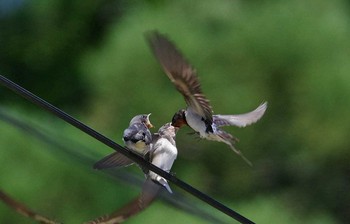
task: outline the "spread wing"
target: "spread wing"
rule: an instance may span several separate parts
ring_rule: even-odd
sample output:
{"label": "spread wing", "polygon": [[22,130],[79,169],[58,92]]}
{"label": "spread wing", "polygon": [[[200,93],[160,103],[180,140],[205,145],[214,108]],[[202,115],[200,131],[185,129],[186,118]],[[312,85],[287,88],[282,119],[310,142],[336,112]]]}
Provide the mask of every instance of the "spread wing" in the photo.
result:
{"label": "spread wing", "polygon": [[217,125],[216,126],[220,127],[221,126],[233,126],[244,127],[248,125],[252,124],[258,121],[264,114],[267,108],[267,102],[265,102],[253,111],[244,114],[234,115],[213,115],[213,123]]}
{"label": "spread wing", "polygon": [[186,61],[182,55],[176,48],[174,44],[170,42],[167,38],[156,31],[153,31],[146,34],[146,37],[153,52],[155,56],[159,62],[162,66],[165,72],[169,78],[173,83],[178,91],[183,95],[188,106],[193,108],[196,113],[208,120],[212,123],[212,109],[209,103],[209,101],[204,95],[201,90],[201,87],[198,78],[196,74],[196,70]]}
{"label": "spread wing", "polygon": [[122,154],[118,152],[115,152],[103,158],[94,164],[93,168],[96,169],[104,169],[118,167],[125,167],[133,164],[134,163],[133,161]]}

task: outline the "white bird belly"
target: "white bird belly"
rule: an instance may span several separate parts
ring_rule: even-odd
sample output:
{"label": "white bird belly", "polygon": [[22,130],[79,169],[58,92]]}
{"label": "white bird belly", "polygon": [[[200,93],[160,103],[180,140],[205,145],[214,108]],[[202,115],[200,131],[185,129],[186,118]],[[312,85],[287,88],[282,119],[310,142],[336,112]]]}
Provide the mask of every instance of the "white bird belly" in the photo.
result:
{"label": "white bird belly", "polygon": [[[154,149],[152,159],[152,164],[158,167],[167,172],[169,172],[177,156],[177,148],[166,139],[162,138],[161,137],[154,145]],[[152,180],[153,179],[159,181],[159,179],[162,179],[162,177],[155,173],[151,171],[150,172],[149,174]]]}
{"label": "white bird belly", "polygon": [[187,125],[188,124],[195,132],[199,133],[200,137],[202,138],[206,138],[208,137],[208,133],[206,131],[207,128],[205,122],[203,121],[201,116],[200,116],[196,113],[190,110],[192,109],[188,108],[185,113]]}

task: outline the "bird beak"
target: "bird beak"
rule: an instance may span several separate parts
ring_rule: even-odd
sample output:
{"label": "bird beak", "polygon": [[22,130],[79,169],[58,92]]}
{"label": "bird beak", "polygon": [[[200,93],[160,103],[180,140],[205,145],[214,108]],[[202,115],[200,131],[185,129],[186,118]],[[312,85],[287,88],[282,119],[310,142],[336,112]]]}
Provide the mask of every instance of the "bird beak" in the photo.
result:
{"label": "bird beak", "polygon": [[151,114],[151,113],[147,115],[147,121],[146,126],[149,128],[153,128],[154,126],[150,123],[150,119],[149,118]]}
{"label": "bird beak", "polygon": [[149,122],[146,124],[148,128],[154,128],[154,126]]}

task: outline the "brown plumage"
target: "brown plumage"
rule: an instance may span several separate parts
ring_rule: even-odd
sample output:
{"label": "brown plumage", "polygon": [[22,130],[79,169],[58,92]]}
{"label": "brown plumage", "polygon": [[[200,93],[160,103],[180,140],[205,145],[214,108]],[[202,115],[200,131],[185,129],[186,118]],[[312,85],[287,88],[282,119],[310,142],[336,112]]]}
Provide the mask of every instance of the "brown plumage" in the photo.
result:
{"label": "brown plumage", "polygon": [[210,123],[212,123],[212,108],[208,100],[202,92],[199,80],[197,76],[196,71],[187,61],[182,55],[176,48],[174,44],[167,39],[156,31],[146,33],[146,37],[155,56],[158,60],[162,66],[170,80],[173,82],[177,90],[183,95],[188,106],[191,106],[197,113],[203,117]]}
{"label": "brown plumage", "polygon": [[266,110],[267,106],[266,101],[253,111],[244,114],[234,115],[214,115],[208,99],[204,96],[195,70],[182,55],[172,42],[168,40],[166,36],[155,31],[153,31],[146,34],[146,37],[153,53],[163,68],[164,71],[180,93],[184,96],[187,105],[187,109],[182,109],[175,113],[172,119],[172,125],[180,128],[184,125],[187,125],[193,129],[202,138],[212,141],[222,142],[228,145],[232,150],[243,158],[250,166],[251,164],[238,149],[237,150],[234,146],[238,139],[232,135],[219,128],[222,126],[233,126],[244,127],[254,123],[262,117]]}

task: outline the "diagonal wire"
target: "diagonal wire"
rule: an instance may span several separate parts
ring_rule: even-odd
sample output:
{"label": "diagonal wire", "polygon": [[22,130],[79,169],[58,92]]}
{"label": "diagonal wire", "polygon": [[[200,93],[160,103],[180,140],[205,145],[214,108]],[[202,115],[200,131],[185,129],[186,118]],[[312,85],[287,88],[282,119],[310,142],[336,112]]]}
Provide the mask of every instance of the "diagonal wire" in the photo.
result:
{"label": "diagonal wire", "polygon": [[[60,153],[65,155],[74,161],[85,165],[94,163],[93,157],[72,150],[72,148],[77,148],[81,149],[85,146],[80,145],[66,138],[58,140],[56,138],[52,137],[53,133],[46,129],[47,130],[42,131],[30,124],[29,124],[22,119],[17,118],[12,114],[5,109],[0,106],[0,120],[1,120],[13,126],[31,136],[59,150]],[[168,204],[187,213],[197,216],[211,223],[224,224],[224,222],[211,214],[208,213],[189,201],[184,195],[174,191],[172,195],[165,191],[161,191],[160,196],[163,201]],[[130,173],[124,172],[117,172],[113,169],[106,169],[101,171],[109,175],[105,177],[113,178],[113,180],[118,180],[130,184],[141,186],[143,182],[141,179],[136,177]],[[85,152],[86,151],[91,151],[86,148]],[[54,153],[58,151],[50,151]]]}
{"label": "diagonal wire", "polygon": [[122,154],[140,165],[145,167],[163,177],[194,196],[210,205],[220,211],[233,218],[239,222],[244,224],[248,224],[255,223],[250,220],[246,218],[238,213],[212,198],[188,184],[145,160],[141,157],[137,155],[118,144],[81,122],[71,116],[58,108],[54,106],[27,90],[3,76],[0,74],[0,82],[5,86],[16,93],[21,96],[65,121],[101,142]]}

